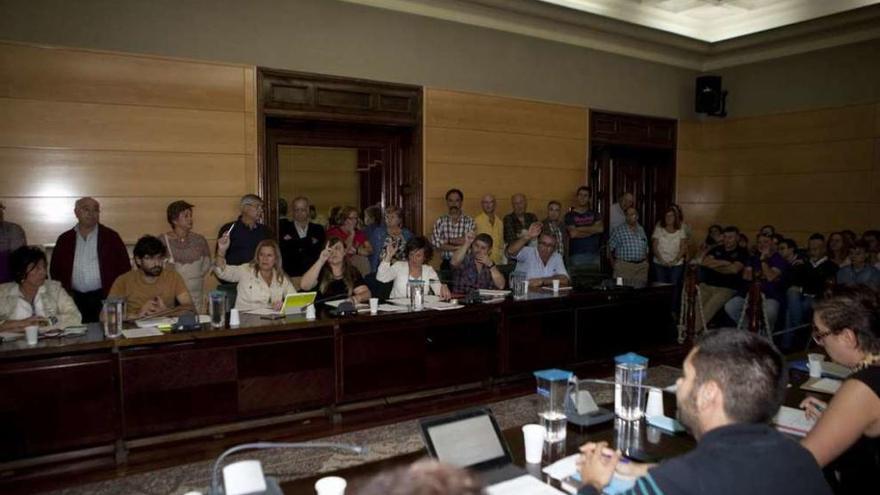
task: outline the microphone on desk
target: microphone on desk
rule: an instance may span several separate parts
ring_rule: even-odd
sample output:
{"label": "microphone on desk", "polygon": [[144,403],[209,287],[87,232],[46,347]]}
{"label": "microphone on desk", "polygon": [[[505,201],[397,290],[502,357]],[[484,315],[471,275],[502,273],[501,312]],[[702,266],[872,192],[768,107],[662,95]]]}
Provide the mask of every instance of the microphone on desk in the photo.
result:
{"label": "microphone on desk", "polygon": [[219,471],[224,459],[233,454],[247,450],[300,449],[333,449],[344,450],[364,456],[369,450],[365,447],[348,444],[328,442],[301,442],[297,443],[279,442],[258,442],[239,445],[226,450],[216,460],[212,469],[210,490],[209,495],[240,495],[256,493],[263,493],[267,495],[283,495],[278,482],[273,478],[264,476],[260,462],[256,460],[246,460],[231,464],[223,469],[224,477],[223,487],[219,481]]}

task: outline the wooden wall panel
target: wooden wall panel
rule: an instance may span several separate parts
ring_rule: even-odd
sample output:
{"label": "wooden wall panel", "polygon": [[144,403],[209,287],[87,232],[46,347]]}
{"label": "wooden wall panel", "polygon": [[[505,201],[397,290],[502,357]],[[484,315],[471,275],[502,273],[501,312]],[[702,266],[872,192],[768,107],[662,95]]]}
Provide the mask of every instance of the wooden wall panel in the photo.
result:
{"label": "wooden wall panel", "polygon": [[773,224],[782,232],[803,243],[812,232],[827,233],[842,229],[863,230],[880,226],[880,104],[867,104],[728,120],[689,122],[679,127],[678,174],[678,199],[698,238],[703,239],[707,226],[714,223],[737,225],[751,236],[764,224]]}
{"label": "wooden wall panel", "polygon": [[116,105],[11,99],[0,99],[0,115],[9,115],[9,119],[0,119],[0,147],[43,147],[100,150],[177,151],[191,152],[244,153],[244,133],[243,112],[224,112],[128,105]]}
{"label": "wooden wall panel", "polygon": [[102,221],[121,233],[126,243],[133,244],[141,234],[166,232],[165,208],[173,200],[184,199],[195,205],[196,231],[213,240],[220,225],[236,217],[239,196],[257,190],[257,147],[255,67],[169,59],[157,57],[0,43],[0,128],[0,196],[7,206],[6,219],[22,224],[33,244],[53,244],[58,234],[74,225],[73,204],[79,196],[95,196],[102,204]]}
{"label": "wooden wall panel", "polygon": [[432,90],[425,95],[431,112],[425,116],[425,125],[429,127],[441,127],[455,129],[468,129],[531,135],[553,136],[574,139],[582,139],[586,134],[587,121],[583,117],[583,108],[558,104],[442,90]]}
{"label": "wooden wall panel", "polygon": [[529,210],[542,217],[546,214],[546,203],[551,199],[561,200],[567,208],[573,198],[575,189],[586,181],[588,117],[586,108],[494,96],[426,88],[425,94],[424,185],[424,223],[427,236],[436,218],[446,212],[444,197],[446,191],[455,186],[465,193],[464,211],[472,217],[480,212],[480,198],[487,193],[495,194],[498,201],[497,213],[502,216],[511,210],[509,199],[514,192],[527,194]]}
{"label": "wooden wall panel", "polygon": [[874,135],[876,105],[868,104],[761,116],[736,119],[704,121],[701,131],[702,146],[709,149],[742,146],[755,146],[791,143],[809,143],[862,138],[868,138]]}
{"label": "wooden wall panel", "polygon": [[241,66],[224,64],[170,60],[162,58],[80,50],[58,49],[3,43],[0,46],[0,97],[77,102],[142,105],[210,110],[241,111],[245,106],[242,86],[244,77]]}
{"label": "wooden wall panel", "polygon": [[182,197],[211,196],[233,196],[241,194],[245,173],[245,156],[233,154],[107,151],[88,151],[21,148],[0,148],[0,168],[7,177],[16,179],[0,181],[0,197],[21,196],[29,197],[62,196],[78,197],[86,195],[109,196],[167,196],[178,195]]}

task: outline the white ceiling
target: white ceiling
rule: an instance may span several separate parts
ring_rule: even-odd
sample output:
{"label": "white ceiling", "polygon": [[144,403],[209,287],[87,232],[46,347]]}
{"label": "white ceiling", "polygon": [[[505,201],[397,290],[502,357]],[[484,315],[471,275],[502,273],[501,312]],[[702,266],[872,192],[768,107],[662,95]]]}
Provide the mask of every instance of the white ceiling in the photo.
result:
{"label": "white ceiling", "polygon": [[722,41],[879,3],[880,0],[535,0],[664,31],[711,43]]}

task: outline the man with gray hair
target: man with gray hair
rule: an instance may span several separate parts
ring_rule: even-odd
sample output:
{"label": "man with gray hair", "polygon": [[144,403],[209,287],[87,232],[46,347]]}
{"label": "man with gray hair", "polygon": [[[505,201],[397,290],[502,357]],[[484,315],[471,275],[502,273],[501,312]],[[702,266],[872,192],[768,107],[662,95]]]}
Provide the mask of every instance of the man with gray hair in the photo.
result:
{"label": "man with gray hair", "polygon": [[289,223],[287,228],[279,232],[279,242],[284,270],[290,277],[301,277],[317,260],[321,252],[325,247],[326,234],[323,227],[310,221],[310,204],[308,198],[300,196],[292,200],[293,221]]}
{"label": "man with gray hair", "polygon": [[100,205],[94,198],[84,197],[76,201],[74,210],[78,223],[71,229],[61,234],[57,239],[52,254],[50,269],[51,277],[69,291],[83,318],[83,323],[97,322],[99,318],[103,299],[107,297],[113,284],[118,277],[131,269],[131,264],[126,247],[118,233],[100,223]]}
{"label": "man with gray hair", "polygon": [[[254,258],[257,245],[263,240],[273,238],[273,233],[263,222],[264,203],[260,197],[254,194],[245,194],[240,201],[240,215],[237,220],[226,224],[220,228],[217,237],[219,239],[228,233],[230,240],[230,244],[225,256],[226,264],[231,265],[240,265],[250,262]],[[232,282],[221,279],[221,283],[217,288],[227,294],[230,307],[234,306],[237,293],[237,283]]]}

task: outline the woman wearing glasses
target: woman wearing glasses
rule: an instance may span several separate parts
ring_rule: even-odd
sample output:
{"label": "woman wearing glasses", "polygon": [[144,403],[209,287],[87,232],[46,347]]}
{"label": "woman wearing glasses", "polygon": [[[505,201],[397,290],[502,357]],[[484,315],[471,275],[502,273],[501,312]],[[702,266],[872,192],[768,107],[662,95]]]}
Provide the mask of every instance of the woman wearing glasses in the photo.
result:
{"label": "woman wearing glasses", "polygon": [[814,340],[825,349],[832,360],[854,370],[853,374],[845,381],[829,403],[810,396],[801,403],[809,418],[819,420],[801,443],[815,456],[820,466],[827,466],[835,472],[829,480],[837,493],[845,493],[875,485],[877,474],[880,470],[880,294],[864,286],[840,287],[829,297],[814,304]]}

